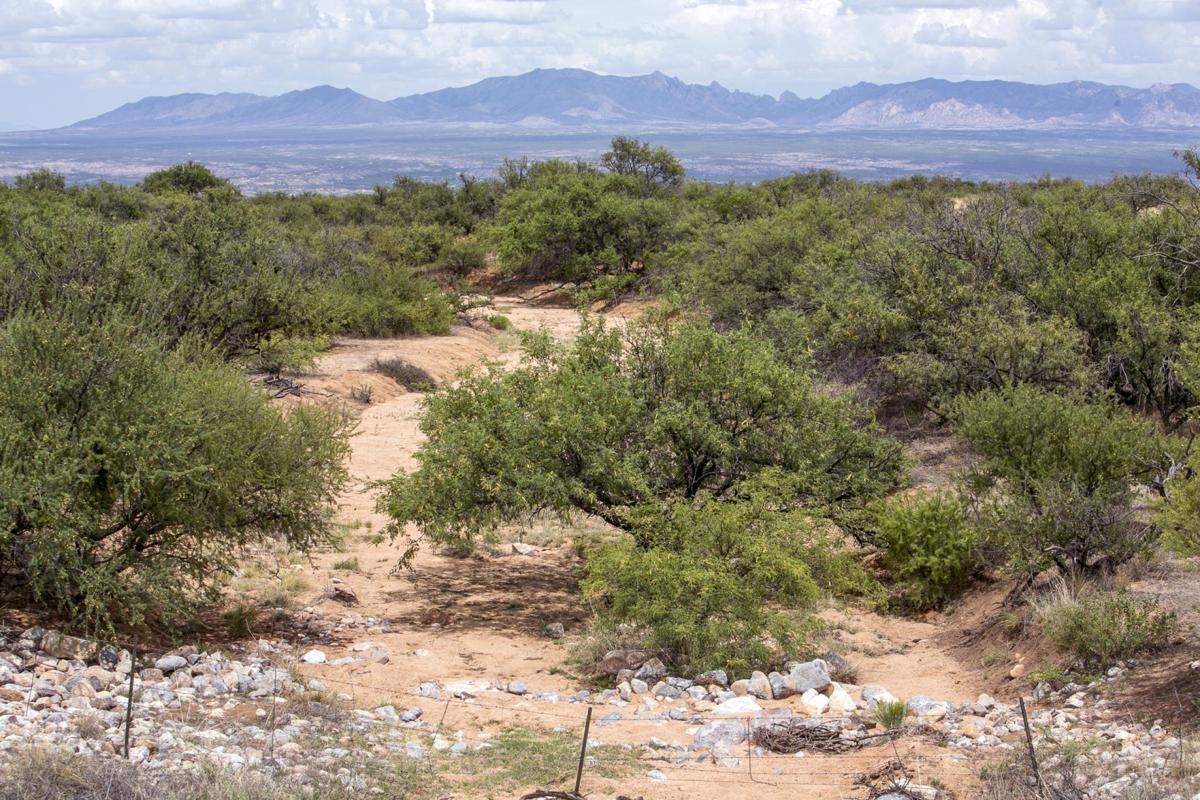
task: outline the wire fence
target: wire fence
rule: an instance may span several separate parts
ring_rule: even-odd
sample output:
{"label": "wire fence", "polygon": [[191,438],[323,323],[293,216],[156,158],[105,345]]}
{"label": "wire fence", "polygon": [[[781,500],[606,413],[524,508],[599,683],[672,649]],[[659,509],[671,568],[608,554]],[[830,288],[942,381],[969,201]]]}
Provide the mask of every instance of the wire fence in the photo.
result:
{"label": "wire fence", "polygon": [[[788,753],[774,752],[756,745],[755,729],[795,718],[771,716],[771,711],[738,717],[686,711],[681,719],[668,718],[658,710],[640,714],[636,702],[623,707],[586,702],[556,704],[505,693],[483,699],[465,691],[456,696],[440,685],[437,697],[366,681],[323,674],[302,676],[338,690],[352,708],[373,713],[358,717],[374,731],[387,731],[391,752],[421,736],[421,746],[401,756],[425,761],[453,775],[454,756],[493,747],[504,730],[535,727],[579,737],[578,758],[554,785],[537,787],[575,795],[626,782],[683,787],[707,784],[728,788],[719,794],[731,797],[820,797],[861,799],[914,784],[955,787],[960,793],[977,785],[979,752],[941,746],[922,730],[881,737],[868,747],[847,740],[847,752],[827,753],[817,749]],[[125,703],[124,755],[133,753],[130,742],[181,725],[196,730],[228,731],[237,723],[226,714],[231,695],[220,695],[210,704],[199,698],[168,714],[134,702]],[[270,661],[270,697],[237,698],[242,705],[254,707],[254,726],[261,729],[263,759],[271,760],[283,742],[284,719],[300,713],[285,688],[293,683],[287,666],[279,664],[280,652],[258,653],[261,668]],[[124,644],[134,656],[127,693],[135,699],[141,687],[137,674],[150,665],[132,642]],[[692,749],[689,744],[699,728],[721,722],[725,733],[707,748]],[[418,720],[381,719],[379,709],[390,704],[397,713],[413,707],[422,709]]]}

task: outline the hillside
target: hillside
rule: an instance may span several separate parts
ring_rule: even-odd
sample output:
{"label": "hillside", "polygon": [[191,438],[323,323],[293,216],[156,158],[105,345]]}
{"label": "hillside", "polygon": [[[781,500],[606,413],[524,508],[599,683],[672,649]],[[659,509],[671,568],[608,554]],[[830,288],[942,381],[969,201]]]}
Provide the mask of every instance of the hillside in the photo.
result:
{"label": "hillside", "polygon": [[516,76],[489,78],[470,85],[381,101],[344,89],[322,86],[272,97],[241,93],[189,94],[146,98],[68,127],[75,131],[259,130],[290,127],[331,128],[414,124],[435,125],[479,125],[569,128],[617,126],[739,126],[787,128],[842,127],[893,129],[1036,129],[1078,127],[1110,129],[1176,129],[1200,126],[1200,90],[1188,84],[1158,85],[1144,89],[1077,81],[1047,85],[997,81],[949,81],[933,79],[885,85],[862,83],[838,89],[820,98],[801,98],[789,91],[776,98],[730,90],[715,81],[707,85],[689,84],[660,72],[630,77],[601,75],[581,69],[540,69]]}

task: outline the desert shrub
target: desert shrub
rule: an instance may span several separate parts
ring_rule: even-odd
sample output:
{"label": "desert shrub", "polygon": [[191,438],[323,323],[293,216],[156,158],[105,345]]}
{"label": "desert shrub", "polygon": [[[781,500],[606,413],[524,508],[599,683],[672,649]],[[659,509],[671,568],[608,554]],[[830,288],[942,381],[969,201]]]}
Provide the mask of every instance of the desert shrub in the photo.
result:
{"label": "desert shrub", "polygon": [[1024,384],[959,399],[951,406],[957,429],[979,455],[967,485],[979,508],[984,537],[1016,570],[1034,572],[1053,565],[1063,573],[1107,571],[1130,559],[1154,540],[1156,528],[1134,512],[1135,486],[1151,482],[1163,453],[1171,448],[1149,422],[1112,403],[1052,393]]}
{"label": "desert shrub", "polygon": [[1089,587],[1071,597],[1063,597],[1039,609],[1039,619],[1050,639],[1088,664],[1103,668],[1118,660],[1162,648],[1168,643],[1176,628],[1176,618],[1173,612],[1162,610],[1155,598],[1136,595],[1125,590],[1105,591]]}
{"label": "desert shrub", "polygon": [[467,551],[501,524],[519,522],[536,512],[584,513],[636,534],[641,512],[708,496],[721,502],[743,499],[759,488],[770,493],[781,507],[802,508],[854,529],[855,515],[867,502],[898,486],[906,468],[898,443],[882,434],[868,412],[846,395],[828,390],[810,367],[788,363],[771,344],[745,330],[723,335],[704,325],[650,319],[631,325],[625,333],[589,319],[573,344],[559,347],[544,336],[525,337],[525,363],[516,369],[479,371],[431,397],[421,425],[428,437],[417,454],[419,469],[394,476],[381,500],[397,535],[411,522],[433,541]]}
{"label": "desert shrub", "polygon": [[488,322],[491,327],[496,330],[503,331],[511,329],[512,323],[508,317],[500,314],[489,316]]}
{"label": "desert shrub", "polygon": [[796,653],[811,649],[808,638],[815,625],[806,614],[825,591],[840,595],[871,592],[872,582],[853,557],[839,551],[837,541],[803,515],[772,512],[758,502],[724,504],[711,501],[696,506],[679,505],[660,517],[644,520],[636,541],[605,545],[588,558],[583,594],[597,612],[601,626],[632,625],[645,633],[645,645],[663,650],[683,668],[696,672],[720,667],[741,674],[776,663],[783,652]]}
{"label": "desert shrub", "polygon": [[476,270],[483,268],[487,263],[487,251],[484,245],[470,238],[459,238],[447,243],[441,250],[438,257],[438,265],[456,276],[463,277]]}
{"label": "desert shrub", "polygon": [[146,175],[141,184],[144,190],[151,193],[178,192],[196,195],[208,189],[230,186],[229,182],[217,176],[209,169],[203,165],[190,160],[185,163],[175,165]]}
{"label": "desert shrub", "polygon": [[946,495],[935,495],[930,497],[897,499],[878,505],[875,510],[879,538],[883,547],[886,567],[902,588],[904,605],[918,611],[938,607],[964,587],[979,564],[976,536],[968,524],[963,506],[956,498]]}
{"label": "desert shrub", "polygon": [[907,704],[902,700],[880,700],[875,704],[873,715],[880,726],[886,730],[891,730],[904,726],[907,718]]}
{"label": "desert shrub", "polygon": [[42,604],[71,618],[79,628],[109,629],[116,619],[132,625],[150,615],[168,618],[189,608],[192,600],[211,595],[235,565],[242,547],[277,536],[299,549],[313,548],[331,537],[328,505],[345,481],[348,424],[339,414],[311,404],[282,410],[237,371],[201,351],[169,352],[118,315],[95,325],[66,315],[20,314],[0,328],[0,552],[5,573]]}
{"label": "desert shrub", "polygon": [[409,266],[372,261],[344,274],[333,281],[324,292],[337,328],[344,333],[366,336],[379,336],[425,334],[447,334],[454,320],[453,308],[444,294],[431,282],[421,277]]}
{"label": "desert shrub", "polygon": [[401,358],[390,358],[386,359],[374,359],[371,369],[390,378],[398,384],[411,391],[423,392],[429,391],[435,387],[434,379],[427,371]]}

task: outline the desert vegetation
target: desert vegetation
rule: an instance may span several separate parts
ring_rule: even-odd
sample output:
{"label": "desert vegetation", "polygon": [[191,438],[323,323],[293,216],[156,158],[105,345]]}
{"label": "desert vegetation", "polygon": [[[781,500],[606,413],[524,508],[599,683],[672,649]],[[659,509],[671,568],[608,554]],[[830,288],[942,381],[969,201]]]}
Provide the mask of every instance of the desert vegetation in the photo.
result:
{"label": "desert vegetation", "polygon": [[[263,376],[301,375],[336,339],[446,334],[471,311],[476,335],[519,340],[519,356],[444,379],[395,354],[369,361],[360,374],[424,395],[416,464],[375,486],[402,564],[424,547],[464,557],[534,521],[592,519],[605,533],[578,542],[577,580],[594,641],[659,654],[676,677],[724,670],[737,677],[823,652],[819,610],[834,602],[905,616],[948,610],[975,584],[1004,586],[1003,614],[1033,627],[1077,669],[1097,670],[1168,647],[1179,630],[1174,612],[1129,589],[1126,573],[1164,550],[1187,556],[1200,551],[1200,456],[1193,451],[1200,391],[1200,155],[1182,153],[1180,177],[1121,177],[1096,186],[1063,180],[991,185],[935,178],[868,184],[817,171],[751,185],[691,182],[671,152],[621,137],[593,163],[505,161],[497,178],[431,184],[402,178],[362,196],[246,195],[193,162],[148,175],[138,186],[73,186],[45,171],[0,187],[0,578],[9,598],[92,633],[185,618],[226,591],[247,549],[274,543],[304,554],[339,542],[332,506],[345,488],[353,416],[371,410],[383,382],[348,388],[349,404],[278,400],[262,389]],[[583,323],[571,339],[523,330],[487,304],[487,293],[516,286],[578,304]],[[943,436],[963,454],[963,467],[916,481],[914,439]],[[903,728],[907,707],[894,698],[875,708],[881,728]],[[258,611],[238,600],[227,626],[249,635]],[[614,324],[604,310],[636,300],[638,316]],[[350,576],[371,566],[347,554],[332,569]]]}

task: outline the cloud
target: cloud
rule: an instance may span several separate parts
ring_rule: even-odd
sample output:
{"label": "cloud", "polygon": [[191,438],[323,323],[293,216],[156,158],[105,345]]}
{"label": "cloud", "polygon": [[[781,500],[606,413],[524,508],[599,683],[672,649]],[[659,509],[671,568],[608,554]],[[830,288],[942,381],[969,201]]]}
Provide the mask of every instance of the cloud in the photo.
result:
{"label": "cloud", "polygon": [[548,4],[540,0],[434,0],[432,8],[432,20],[436,23],[494,23],[528,25],[545,22],[552,18]]}
{"label": "cloud", "polygon": [[946,25],[936,22],[930,22],[921,26],[913,36],[913,41],[919,44],[943,47],[970,48],[1002,48],[1006,46],[1006,42],[1001,39],[980,35],[973,32],[964,24]]}
{"label": "cloud", "polygon": [[0,0],[0,126],[11,113],[48,125],[65,123],[150,94],[230,90],[273,94],[325,83],[344,85],[382,99],[543,67],[581,67],[611,74],[641,74],[659,70],[689,82],[718,81],[732,89],[776,95],[786,89],[808,97],[862,80],[886,84],[932,76],[951,79],[990,78],[1050,82],[1081,78],[1133,85],[1196,80],[1200,67],[1200,0]]}

